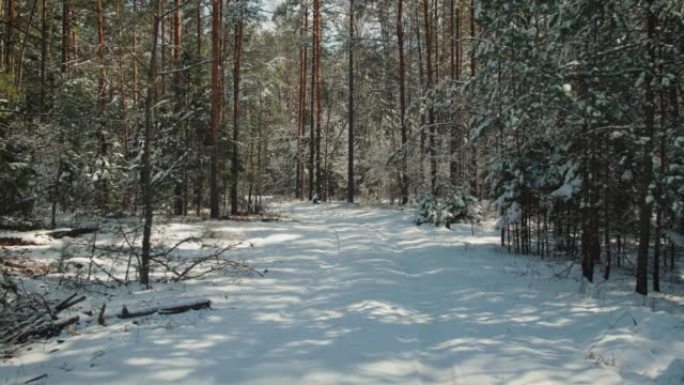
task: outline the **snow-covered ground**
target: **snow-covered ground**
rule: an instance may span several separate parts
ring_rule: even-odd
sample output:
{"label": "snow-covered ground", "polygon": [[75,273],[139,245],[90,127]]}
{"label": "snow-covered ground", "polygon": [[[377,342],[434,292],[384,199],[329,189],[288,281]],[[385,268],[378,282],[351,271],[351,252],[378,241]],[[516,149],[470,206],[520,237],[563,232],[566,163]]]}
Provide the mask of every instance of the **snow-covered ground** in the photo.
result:
{"label": "snow-covered ground", "polygon": [[684,320],[681,298],[674,295],[644,298],[631,293],[633,278],[618,270],[611,281],[583,288],[576,269],[566,274],[568,263],[542,261],[534,257],[515,256],[497,251],[497,235],[468,225],[454,231],[412,225],[411,214],[388,209],[370,209],[337,204],[316,205],[285,203],[278,208],[293,221],[272,223],[250,222],[171,222],[157,225],[157,239],[169,242],[197,234],[221,244],[240,241],[244,247],[229,251],[234,258],[247,260],[260,270],[269,269],[265,277],[241,278],[223,273],[177,284],[158,284],[150,291],[121,288],[108,297],[91,294],[85,305],[97,310],[106,297],[109,309],[118,310],[122,304],[165,304],[200,298],[211,298],[213,309],[168,316],[157,315],[125,321],[110,317],[108,327],[84,323],[61,338],[35,344],[13,359],[0,362],[0,384],[19,384],[44,373],[49,376],[35,383],[54,384],[420,384],[564,384],[682,384],[684,380]]}

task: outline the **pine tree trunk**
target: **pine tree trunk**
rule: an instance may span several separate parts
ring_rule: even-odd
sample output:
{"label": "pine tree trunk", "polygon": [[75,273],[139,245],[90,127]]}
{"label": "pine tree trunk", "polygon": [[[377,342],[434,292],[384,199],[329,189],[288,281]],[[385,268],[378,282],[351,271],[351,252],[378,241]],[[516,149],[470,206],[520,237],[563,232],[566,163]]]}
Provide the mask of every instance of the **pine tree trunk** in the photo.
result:
{"label": "pine tree trunk", "polygon": [[470,64],[471,68],[471,76],[474,77],[476,76],[476,34],[475,11],[475,0],[470,0],[470,28],[471,46],[470,48],[471,60]]}
{"label": "pine tree trunk", "polygon": [[400,112],[401,142],[401,168],[399,181],[401,193],[401,204],[405,206],[408,202],[409,192],[409,184],[407,168],[408,144],[408,140],[406,120],[406,91],[405,80],[406,72],[404,46],[403,17],[403,0],[398,0],[397,21],[397,38],[399,50],[399,90]]}
{"label": "pine tree trunk", "polygon": [[240,78],[243,32],[243,21],[239,20],[235,28],[235,56],[234,60],[233,87],[234,96],[233,105],[233,125],[232,158],[232,168],[230,196],[231,206],[231,215],[237,215],[239,211],[238,192],[238,183],[240,170],[239,163],[239,149],[238,145],[239,141],[240,121]]}
{"label": "pine tree trunk", "polygon": [[[98,73],[98,117],[100,128],[98,135],[100,144],[99,149],[99,155],[102,159],[106,158],[108,150],[106,135],[107,122],[105,117],[108,100],[105,54],[105,25],[102,4],[102,0],[97,0],[96,5],[97,34],[98,38],[97,55],[99,68]],[[103,214],[106,214],[108,210],[108,189],[107,178],[102,177],[99,184],[100,208]]]}
{"label": "pine tree trunk", "polygon": [[[180,113],[183,102],[183,91],[182,84],[183,74],[180,70],[183,63],[181,62],[182,42],[181,5],[181,0],[174,0],[173,28],[171,29],[173,46],[172,47],[172,54],[174,66],[173,83],[172,89],[176,99],[175,103],[176,105],[177,113]],[[184,215],[184,209],[186,205],[184,197],[184,191],[186,191],[186,180],[184,176],[187,168],[187,160],[183,159],[182,163],[181,176],[176,176],[176,182],[174,188],[174,209],[175,215]],[[177,154],[178,158],[183,157],[183,149],[179,142],[177,145]],[[183,137],[180,124],[176,132],[178,136],[178,140]]]}
{"label": "pine tree trunk", "polygon": [[[460,122],[460,111],[456,99],[457,95],[455,92],[451,97],[452,109],[451,116],[452,120],[450,136],[450,160],[449,167],[450,183],[452,187],[458,186],[461,182],[460,177],[460,172],[462,153]],[[460,5],[456,9],[455,4],[458,0],[450,0],[450,64],[451,78],[455,85],[460,78],[461,67],[460,42]]]}
{"label": "pine tree trunk", "polygon": [[348,175],[347,198],[347,202],[354,203],[354,197],[354,119],[354,48],[354,0],[350,0],[349,17],[349,61],[348,68],[349,90],[348,115]]}
{"label": "pine tree trunk", "polygon": [[61,53],[61,71],[63,76],[67,73],[69,60],[70,42],[70,0],[63,0],[62,5],[62,30]]}
{"label": "pine tree trunk", "polygon": [[654,206],[649,198],[649,187],[652,181],[652,159],[651,154],[653,147],[655,116],[655,99],[652,85],[653,75],[651,71],[655,68],[656,57],[655,52],[655,41],[656,17],[652,8],[654,0],[647,0],[646,5],[646,28],[648,43],[648,62],[652,64],[651,68],[646,69],[644,80],[644,127],[640,136],[650,138],[644,146],[642,155],[638,186],[639,194],[638,198],[639,212],[639,241],[637,253],[637,279],[635,291],[643,295],[647,295],[648,291],[647,277],[648,273],[648,259],[650,240],[651,217]]}
{"label": "pine tree trunk", "polygon": [[41,84],[43,85],[40,90],[40,109],[41,113],[45,113],[47,109],[46,104],[46,92],[48,87],[47,82],[47,75],[48,37],[47,10],[47,0],[42,0],[41,9],[41,67],[40,72]]}
{"label": "pine tree trunk", "polygon": [[[428,142],[430,161],[430,191],[433,196],[437,196],[437,170],[436,147],[436,131],[434,114],[434,110],[431,105],[428,109],[428,123],[429,131]],[[433,85],[433,74],[432,51],[432,43],[431,14],[429,4],[429,0],[423,0],[425,39],[426,53],[427,93],[431,92]]]}
{"label": "pine tree trunk", "polygon": [[318,0],[314,0],[312,27],[312,47],[311,74],[310,95],[311,93],[310,103],[309,120],[310,118],[309,139],[309,158],[308,173],[309,177],[308,190],[308,198],[310,201],[314,199],[315,173],[315,134],[316,102],[316,90],[318,67],[317,55],[318,51],[317,49],[318,17],[317,19]]}
{"label": "pine tree trunk", "polygon": [[[131,50],[132,54],[131,65],[133,89],[132,90],[133,101],[135,106],[138,106],[140,98],[140,90],[138,72],[138,65],[136,57],[137,55],[137,22],[134,16],[132,24]],[[138,10],[138,0],[133,0],[133,14],[137,16]]]}
{"label": "pine tree trunk", "polygon": [[211,98],[212,102],[211,109],[211,143],[210,188],[210,218],[219,218],[219,180],[218,171],[219,153],[218,132],[221,122],[221,101],[222,91],[220,86],[219,71],[220,60],[221,56],[220,45],[221,20],[220,5],[221,0],[212,0],[212,20],[211,43]]}
{"label": "pine tree trunk", "polygon": [[14,32],[16,20],[16,5],[15,0],[7,0],[7,9],[5,35],[5,50],[4,54],[5,54],[4,60],[5,72],[9,74],[13,74],[14,70],[13,65],[13,58],[14,36]]}
{"label": "pine tree trunk", "polygon": [[[118,18],[118,34],[119,44],[118,53],[119,103],[119,107],[121,123],[121,137],[123,145],[123,153],[124,159],[127,159],[128,153],[129,132],[126,87],[125,66],[124,57],[125,53],[124,24],[124,10],[120,0],[116,0],[115,5]],[[121,205],[121,210],[126,211],[128,204],[128,186],[124,185],[121,192],[122,196]]]}
{"label": "pine tree trunk", "polygon": [[[307,82],[307,62],[308,50],[306,46],[300,47],[299,89],[298,98],[298,116],[297,139],[296,177],[295,186],[295,195],[298,199],[303,200],[304,196],[304,143],[303,145],[306,119],[306,102],[307,96],[306,92]],[[308,9],[305,5],[303,8],[303,23],[301,33],[301,37],[305,37],[308,32]]]}
{"label": "pine tree trunk", "polygon": [[141,180],[144,222],[143,227],[142,249],[140,271],[140,283],[149,287],[149,276],[151,241],[151,234],[153,222],[153,193],[151,179],[152,164],[151,159],[151,142],[153,138],[154,113],[153,109],[156,102],[157,62],[157,41],[159,33],[159,24],[161,16],[161,7],[160,0],[152,0],[151,6],[154,13],[152,44],[148,74],[148,82],[145,109],[145,117],[142,150]]}
{"label": "pine tree trunk", "polygon": [[321,125],[322,109],[321,94],[322,88],[321,65],[321,36],[322,32],[320,0],[314,0],[314,60],[316,61],[315,72],[315,127],[316,132],[315,139],[315,193],[320,199],[321,191],[321,155],[320,151],[321,143]]}

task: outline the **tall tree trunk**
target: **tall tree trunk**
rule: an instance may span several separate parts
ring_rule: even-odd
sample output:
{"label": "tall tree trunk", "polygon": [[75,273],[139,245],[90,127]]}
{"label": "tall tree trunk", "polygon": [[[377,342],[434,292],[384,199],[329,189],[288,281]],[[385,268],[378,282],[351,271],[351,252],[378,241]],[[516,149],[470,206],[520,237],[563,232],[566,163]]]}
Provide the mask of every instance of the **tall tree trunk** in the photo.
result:
{"label": "tall tree trunk", "polygon": [[[119,92],[119,102],[123,148],[123,153],[125,160],[128,154],[129,130],[128,120],[127,99],[126,87],[125,64],[124,58],[125,54],[124,21],[124,8],[122,7],[121,0],[116,0],[116,7],[118,18],[118,30],[119,46],[118,50]],[[126,210],[128,203],[128,189],[125,185],[122,191],[122,210]]]}
{"label": "tall tree trunk", "polygon": [[432,32],[434,39],[434,75],[435,83],[439,83],[440,75],[440,47],[439,43],[440,23],[439,17],[438,6],[439,0],[433,0]]}
{"label": "tall tree trunk", "polygon": [[[12,59],[13,67],[15,62],[20,64],[17,69],[15,71],[15,82],[17,89],[21,88],[24,70],[24,66],[20,65],[24,62],[24,56],[29,36],[25,32],[20,40],[20,46],[19,51],[17,57]],[[32,26],[33,21],[39,1],[40,0],[34,0],[32,4],[31,8],[26,25],[28,26]],[[19,23],[15,21],[15,23]]]}
{"label": "tall tree trunk", "polygon": [[62,25],[61,48],[61,72],[63,76],[67,74],[69,62],[70,42],[70,0],[63,0],[62,5]]}
{"label": "tall tree trunk", "polygon": [[655,99],[652,85],[653,73],[656,63],[656,44],[655,40],[656,18],[653,8],[654,0],[647,0],[646,5],[647,57],[650,68],[646,69],[644,80],[644,127],[640,136],[650,138],[644,146],[642,156],[638,187],[639,193],[639,240],[637,256],[636,292],[645,295],[649,292],[647,279],[648,271],[648,258],[650,242],[650,232],[653,204],[649,197],[649,187],[652,181],[652,155],[655,119]]}
{"label": "tall tree trunk", "polygon": [[397,19],[397,37],[399,52],[399,91],[400,113],[401,145],[401,168],[399,181],[401,194],[401,204],[404,205],[408,203],[409,187],[408,174],[407,172],[408,140],[406,120],[406,97],[405,76],[406,70],[405,65],[404,42],[403,19],[403,0],[398,0]]}
{"label": "tall tree trunk", "polygon": [[[425,85],[425,73],[423,55],[422,43],[420,23],[420,17],[422,4],[419,2],[415,2],[416,6],[416,10],[414,14],[414,24],[416,40],[416,50],[418,58],[418,67],[419,83],[423,94],[427,92]],[[426,145],[425,115],[421,108],[419,130],[419,161],[418,172],[420,179],[420,187],[424,186],[426,182],[426,179],[424,171],[426,154],[425,143]],[[418,184],[415,185],[416,189],[415,193],[417,193]]]}
{"label": "tall tree trunk", "polygon": [[211,109],[211,137],[210,194],[210,218],[219,218],[219,189],[218,166],[219,161],[218,157],[219,153],[218,133],[221,117],[221,99],[222,93],[219,76],[219,68],[221,55],[220,48],[221,19],[220,6],[221,0],[212,0],[212,20],[211,43],[211,98],[212,102]]}
{"label": "tall tree trunk", "polygon": [[[306,119],[307,79],[307,62],[308,50],[306,46],[302,46],[300,50],[299,87],[298,123],[297,134],[297,148],[296,181],[296,197],[302,201],[304,197],[304,145],[303,143]],[[308,7],[303,6],[303,24],[300,36],[305,37],[308,32]]]}
{"label": "tall tree trunk", "polygon": [[[172,53],[174,70],[172,91],[175,96],[175,102],[177,115],[180,115],[183,108],[184,98],[184,92],[182,83],[183,79],[183,73],[181,70],[183,63],[181,62],[182,42],[181,5],[181,0],[174,0],[174,8],[172,32]],[[186,188],[187,159],[183,159],[182,162],[181,176],[177,175],[174,190],[174,211],[176,215],[184,215],[186,204],[185,194]],[[186,156],[183,151],[183,147],[179,144],[177,150],[177,154],[179,158]],[[178,125],[177,133],[179,138],[184,136],[180,125]],[[187,132],[187,124],[182,125]]]}
{"label": "tall tree trunk", "polygon": [[476,56],[476,33],[475,10],[475,0],[470,0],[470,29],[471,45],[470,49],[471,59],[470,57],[471,76],[474,77],[476,76],[476,60],[475,62]]}
{"label": "tall tree trunk", "polygon": [[347,198],[347,202],[354,203],[354,197],[354,119],[354,48],[354,0],[350,0],[349,17],[349,65],[348,69],[349,87],[348,118],[348,175]]}
{"label": "tall tree trunk", "polygon": [[[665,90],[661,89],[658,96],[660,107],[660,131],[658,136],[659,142],[659,146],[658,150],[660,158],[660,180],[655,180],[656,189],[655,193],[656,213],[656,223],[654,237],[654,243],[652,281],[653,291],[660,292],[660,266],[662,243],[661,241],[663,226],[664,207],[666,203],[663,200],[663,196],[664,190],[663,186],[664,182],[663,177],[666,172],[668,165],[667,142],[668,133],[667,122],[668,112],[667,99],[665,96]],[[658,76],[662,76],[664,72],[662,64],[658,67]],[[661,50],[661,63],[663,59]]]}
{"label": "tall tree trunk", "polygon": [[13,62],[13,58],[14,36],[14,32],[16,20],[16,5],[15,0],[7,0],[7,12],[6,16],[5,39],[5,55],[4,59],[5,73],[12,74],[14,70]]}
{"label": "tall tree trunk", "polygon": [[[69,46],[71,51],[70,54],[70,58],[72,62],[76,63],[78,59],[78,42],[77,29],[69,28],[70,34],[70,44]],[[74,11],[71,7],[70,9],[70,13],[69,17],[70,19],[74,17]]]}
{"label": "tall tree trunk", "polygon": [[[204,169],[201,155],[196,153],[195,160],[196,170],[197,176],[194,183],[195,207],[195,212],[197,216],[200,216],[202,207],[202,202],[204,178]],[[203,10],[203,0],[196,0],[196,10],[195,14],[196,24],[196,60],[200,61],[202,57],[202,48],[203,26],[202,18]],[[190,73],[188,70],[188,85],[190,82]]]}
{"label": "tall tree trunk", "polygon": [[[451,118],[452,122],[450,128],[451,129],[450,136],[449,167],[450,183],[452,187],[459,185],[459,160],[461,148],[460,143],[459,111],[456,102],[456,92],[452,92],[451,99]],[[460,72],[460,10],[455,8],[455,2],[458,0],[450,0],[449,9],[449,21],[450,37],[449,41],[450,63],[450,73],[452,82],[456,83],[459,80]]]}
{"label": "tall tree trunk", "polygon": [[[671,85],[669,89],[669,93],[671,109],[671,120],[673,125],[680,124],[679,102],[678,89],[675,85]],[[670,263],[669,267],[671,272],[675,272],[675,244],[671,239],[670,243],[671,247],[670,259]]]}
{"label": "tall tree trunk", "polygon": [[322,30],[320,0],[314,0],[315,38],[314,40],[315,52],[314,58],[316,62],[315,80],[315,103],[316,115],[315,119],[316,127],[315,151],[316,155],[315,179],[315,193],[320,199],[321,193],[321,181],[322,177],[321,172],[321,129],[322,107],[321,94],[322,88],[321,65],[321,40]]}
{"label": "tall tree trunk", "polygon": [[[133,89],[132,91],[133,101],[135,106],[139,106],[138,105],[140,98],[140,93],[138,72],[137,53],[137,24],[136,17],[134,17],[132,26],[131,49],[132,54],[131,65]],[[137,16],[138,12],[138,0],[133,0],[133,14]]]}
{"label": "tall tree trunk", "polygon": [[[436,147],[436,131],[434,113],[432,106],[428,106],[428,122],[429,132],[428,143],[430,159],[430,191],[433,196],[437,196],[437,170]],[[432,40],[431,37],[431,14],[429,4],[429,0],[423,0],[425,38],[426,54],[426,65],[427,79],[426,92],[429,94],[433,86]]]}
{"label": "tall tree trunk", "polygon": [[151,158],[151,142],[153,138],[154,113],[153,109],[156,102],[157,62],[157,53],[159,30],[159,26],[161,15],[161,4],[160,0],[152,0],[150,5],[154,13],[152,44],[148,74],[147,90],[144,114],[144,125],[142,151],[141,180],[144,222],[143,227],[142,250],[140,270],[140,282],[149,288],[149,276],[151,240],[151,234],[153,222],[153,194],[151,178],[152,165]]}
{"label": "tall tree trunk", "polygon": [[[66,78],[68,74],[70,37],[70,9],[69,5],[70,0],[63,0],[62,5],[62,22],[61,45],[61,64],[60,68],[62,77]],[[63,161],[62,156],[64,141],[64,135],[60,128],[60,135],[58,140],[60,148],[57,170],[52,190],[51,227],[56,227],[56,214],[59,197],[60,187],[60,178],[63,167]]]}
{"label": "tall tree trunk", "polygon": [[312,27],[312,45],[311,76],[310,95],[311,93],[310,105],[309,154],[309,192],[308,196],[309,200],[313,200],[315,194],[314,190],[315,184],[315,131],[316,109],[316,89],[318,68],[317,53],[318,53],[316,41],[317,42],[318,21],[317,12],[319,0],[314,0]]}
{"label": "tall tree trunk", "polygon": [[167,54],[166,31],[166,18],[165,1],[161,1],[161,5],[160,6],[162,10],[161,13],[162,16],[160,20],[160,31],[159,35],[160,43],[160,84],[161,92],[160,97],[166,94],[166,83],[167,74],[166,76],[167,60],[166,61]]}
{"label": "tall tree trunk", "polygon": [[40,107],[41,113],[46,113],[46,91],[48,87],[47,82],[47,67],[48,45],[47,3],[47,0],[42,0],[41,11],[41,65],[40,74],[42,86],[40,92]]}
{"label": "tall tree trunk", "polygon": [[234,102],[233,121],[232,162],[231,188],[230,192],[231,210],[231,215],[237,215],[239,211],[238,192],[238,184],[240,168],[239,165],[239,149],[240,111],[240,90],[241,62],[243,38],[243,21],[239,20],[235,28],[235,51],[233,81]]}
{"label": "tall tree trunk", "polygon": [[[102,0],[96,0],[96,7],[97,32],[98,40],[97,50],[98,64],[98,100],[99,140],[100,144],[99,149],[99,156],[103,158],[102,165],[105,165],[104,159],[107,155],[108,149],[106,137],[106,131],[107,121],[105,117],[108,100],[107,83],[105,56],[105,24],[102,4]],[[108,210],[108,185],[107,178],[103,177],[101,179],[99,195],[100,195],[100,200],[99,204],[103,214],[106,214]]]}

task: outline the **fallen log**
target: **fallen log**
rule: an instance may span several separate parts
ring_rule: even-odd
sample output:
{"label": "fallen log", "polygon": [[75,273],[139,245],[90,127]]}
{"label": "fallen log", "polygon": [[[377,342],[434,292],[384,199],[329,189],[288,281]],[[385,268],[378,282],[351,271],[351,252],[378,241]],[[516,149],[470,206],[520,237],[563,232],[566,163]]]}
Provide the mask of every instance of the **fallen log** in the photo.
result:
{"label": "fallen log", "polygon": [[85,228],[78,228],[67,230],[61,230],[49,232],[46,234],[55,239],[60,239],[66,237],[70,237],[74,238],[86,234],[96,233],[100,229],[97,227],[87,227]]}
{"label": "fallen log", "polygon": [[0,238],[0,246],[34,246],[38,245],[37,243],[19,238],[15,237],[4,237]]}
{"label": "fallen log", "polygon": [[42,375],[32,378],[24,382],[24,384],[28,384],[39,381],[48,377],[48,374],[42,374]]}
{"label": "fallen log", "polygon": [[163,308],[159,310],[159,313],[165,315],[176,314],[186,312],[192,310],[196,310],[209,309],[211,305],[211,300],[204,300],[202,301],[196,302],[182,305],[178,305],[170,307]]}
{"label": "fallen log", "polygon": [[161,315],[167,315],[178,314],[192,310],[211,309],[211,301],[206,299],[188,303],[169,306],[148,308],[134,311],[130,311],[124,304],[121,313],[116,316],[121,319],[125,319],[141,317],[151,315],[157,313]]}

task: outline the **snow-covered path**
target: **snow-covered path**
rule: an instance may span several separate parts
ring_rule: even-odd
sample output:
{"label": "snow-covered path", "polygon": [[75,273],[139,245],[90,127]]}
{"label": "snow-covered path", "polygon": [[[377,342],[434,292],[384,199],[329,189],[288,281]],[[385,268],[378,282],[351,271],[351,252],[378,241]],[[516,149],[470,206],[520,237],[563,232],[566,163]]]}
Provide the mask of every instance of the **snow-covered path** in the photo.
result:
{"label": "snow-covered path", "polygon": [[215,237],[248,241],[255,246],[238,250],[238,254],[269,273],[263,278],[237,280],[219,277],[135,295],[143,299],[210,297],[215,310],[142,320],[140,324],[119,322],[104,329],[93,325],[60,344],[54,341],[34,347],[33,351],[0,365],[0,383],[17,383],[46,372],[45,384],[298,384],[488,384],[511,385],[534,384],[624,384],[675,383],[684,366],[684,330],[681,316],[637,306],[638,298],[621,292],[607,294],[595,288],[594,295],[579,295],[579,282],[552,276],[565,266],[497,252],[495,234],[471,233],[469,226],[457,231],[413,226],[409,215],[392,210],[374,210],[335,205],[283,205],[283,209],[296,220],[282,223],[244,223],[218,222],[163,225],[162,230],[180,237],[209,229]]}

